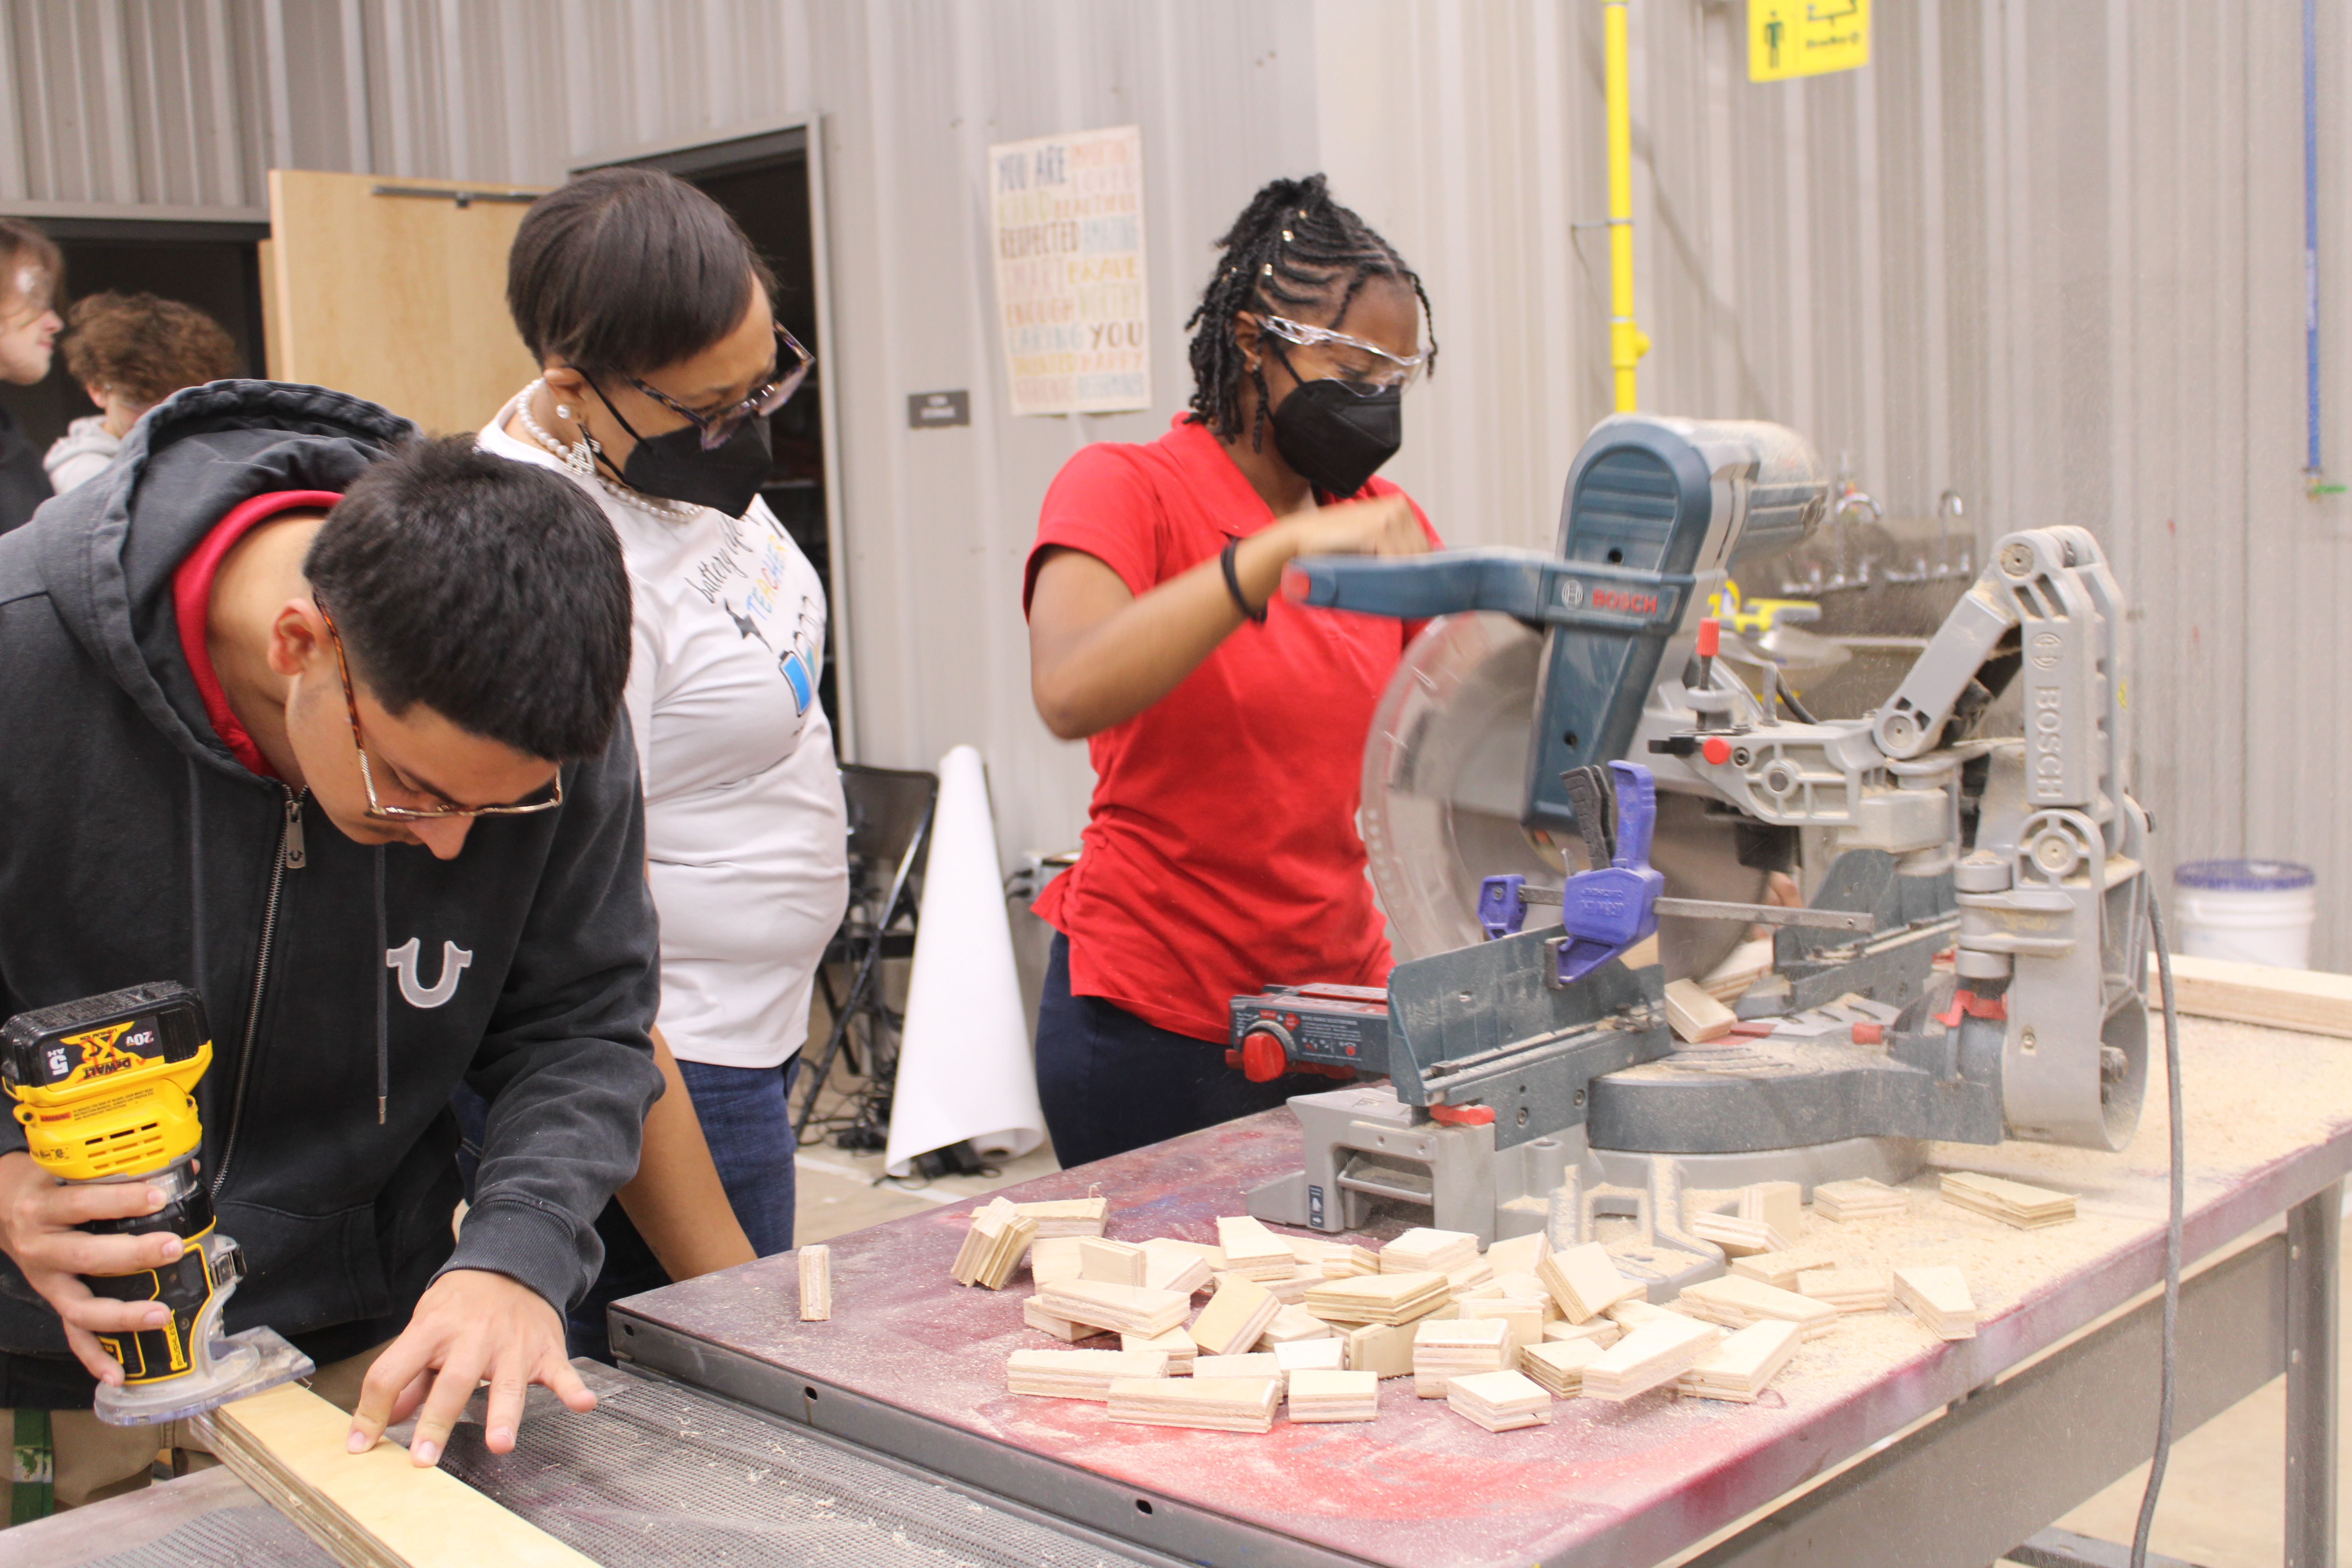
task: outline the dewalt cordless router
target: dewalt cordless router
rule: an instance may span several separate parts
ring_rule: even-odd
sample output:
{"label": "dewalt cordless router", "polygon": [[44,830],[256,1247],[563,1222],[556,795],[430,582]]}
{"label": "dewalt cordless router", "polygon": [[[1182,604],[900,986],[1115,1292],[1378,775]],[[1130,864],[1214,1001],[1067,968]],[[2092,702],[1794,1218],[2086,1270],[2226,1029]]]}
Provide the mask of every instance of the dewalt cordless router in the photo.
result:
{"label": "dewalt cordless router", "polygon": [[243,1275],[243,1256],[235,1242],[219,1232],[208,1191],[195,1168],[203,1131],[192,1089],[212,1061],[212,1046],[201,998],[184,984],[163,981],[16,1015],[0,1028],[0,1082],[14,1098],[31,1156],[43,1170],[69,1184],[143,1182],[165,1192],[165,1205],[154,1215],[86,1223],[81,1229],[104,1236],[174,1232],[184,1243],[176,1263],[122,1276],[83,1277],[94,1294],[117,1300],[163,1302],[172,1313],[163,1326],[99,1339],[126,1373],[121,1386],[99,1388],[94,1409],[100,1420],[126,1426],[183,1418],[312,1373],[312,1362],[268,1327],[221,1336],[222,1310]]}

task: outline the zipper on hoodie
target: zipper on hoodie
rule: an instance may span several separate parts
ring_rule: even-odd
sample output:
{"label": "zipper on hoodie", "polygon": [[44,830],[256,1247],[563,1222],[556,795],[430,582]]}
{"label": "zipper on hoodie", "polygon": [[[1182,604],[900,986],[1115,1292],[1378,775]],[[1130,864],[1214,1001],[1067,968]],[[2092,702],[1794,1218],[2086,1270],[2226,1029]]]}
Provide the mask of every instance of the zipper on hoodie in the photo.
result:
{"label": "zipper on hoodie", "polygon": [[273,858],[271,878],[266,902],[229,1125],[221,1161],[211,1184],[211,1194],[217,1198],[229,1171],[236,1143],[257,1035],[257,1027],[269,968],[285,872],[302,868],[308,863],[300,814],[307,791],[289,791],[281,784],[283,819],[280,846]]}

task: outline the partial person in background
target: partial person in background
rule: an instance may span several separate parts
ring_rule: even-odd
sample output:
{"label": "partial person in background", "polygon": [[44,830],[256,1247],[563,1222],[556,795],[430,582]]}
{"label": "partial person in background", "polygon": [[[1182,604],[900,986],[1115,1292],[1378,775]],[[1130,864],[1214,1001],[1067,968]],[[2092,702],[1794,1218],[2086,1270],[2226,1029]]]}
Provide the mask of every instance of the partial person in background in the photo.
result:
{"label": "partial person in background", "polygon": [[236,353],[229,334],[207,314],[189,305],[147,293],[127,295],[108,291],[79,299],[68,310],[62,348],[68,373],[102,413],[73,420],[43,461],[55,493],[63,494],[103,471],[136,420],[174,391],[232,376]]}
{"label": "partial person in background", "polygon": [[827,609],[818,574],[757,493],[772,466],[768,421],[804,381],[813,358],[774,318],[772,276],[733,219],[706,194],[665,173],[615,168],[589,174],[539,200],[524,217],[510,253],[508,299],[516,326],[545,374],[501,409],[478,437],[484,450],[566,474],[603,507],[622,542],[634,591],[633,660],[625,694],[645,785],[649,877],[661,927],[661,1005],[656,1038],[670,1089],[649,1117],[641,1171],[598,1223],[608,1251],[604,1277],[572,1317],[574,1352],[609,1359],[603,1319],[609,1300],[793,1246],[795,1191],[789,1092],[807,1032],[815,969],[845,910],[846,813],[829,722],[816,699]]}
{"label": "partial person in background", "polygon": [[[50,302],[62,279],[62,259],[54,243],[38,230],[20,221],[0,218],[0,381],[24,385],[35,385],[48,374],[55,339],[62,324]],[[5,408],[0,408],[0,534],[23,525],[53,492],[38,451]]]}
{"label": "partial person in background", "polygon": [[1044,985],[1035,1047],[1039,1094],[1055,1150],[1065,1166],[1097,1160],[1331,1088],[1329,1079],[1290,1074],[1255,1083],[1223,1063],[1228,999],[1275,983],[1385,984],[1392,961],[1355,824],[1361,756],[1375,704],[1415,626],[1377,617],[1303,608],[1277,597],[1285,565],[1303,554],[1425,552],[1436,538],[1409,497],[1373,475],[1401,443],[1402,395],[1435,353],[1419,343],[1426,301],[1415,273],[1317,177],[1266,184],[1219,242],[1223,257],[1193,318],[1192,407],[1155,443],[1087,445],[1066,463],[1046,495],[1025,581],[1034,706],[1057,737],[1087,738],[1097,780],[1079,860],[1048,886],[1035,911],[1057,931]]}

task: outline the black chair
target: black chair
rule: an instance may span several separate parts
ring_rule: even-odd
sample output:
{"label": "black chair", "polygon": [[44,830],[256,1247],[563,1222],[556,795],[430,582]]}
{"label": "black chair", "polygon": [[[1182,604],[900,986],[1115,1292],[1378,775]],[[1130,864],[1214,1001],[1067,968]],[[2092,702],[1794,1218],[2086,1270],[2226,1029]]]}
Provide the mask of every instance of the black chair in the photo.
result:
{"label": "black chair", "polygon": [[[887,1096],[896,1074],[896,1037],[904,1016],[883,1002],[880,980],[883,961],[912,957],[921,881],[939,786],[935,773],[847,763],[841,770],[847,816],[850,897],[844,919],[820,961],[817,977],[833,1025],[808,1083],[795,1127],[796,1139],[803,1138],[837,1058],[867,1080],[852,1130],[860,1145],[879,1148],[887,1126]],[[864,1049],[861,1054],[851,1035],[852,1020],[863,1020]],[[846,992],[836,996],[832,971],[837,966],[845,973]]]}

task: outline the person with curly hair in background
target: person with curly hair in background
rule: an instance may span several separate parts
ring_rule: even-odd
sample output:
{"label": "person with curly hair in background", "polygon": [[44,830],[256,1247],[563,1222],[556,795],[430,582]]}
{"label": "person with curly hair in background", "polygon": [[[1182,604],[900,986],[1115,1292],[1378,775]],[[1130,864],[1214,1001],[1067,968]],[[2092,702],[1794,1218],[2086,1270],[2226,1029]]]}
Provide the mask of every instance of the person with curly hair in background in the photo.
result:
{"label": "person with curly hair in background", "polygon": [[69,307],[62,346],[68,372],[102,412],[72,421],[43,459],[53,491],[61,495],[106,469],[132,425],[151,408],[179,389],[229,378],[235,374],[235,348],[227,332],[209,315],[187,304],[147,293],[123,294],[109,291],[85,297]]}

